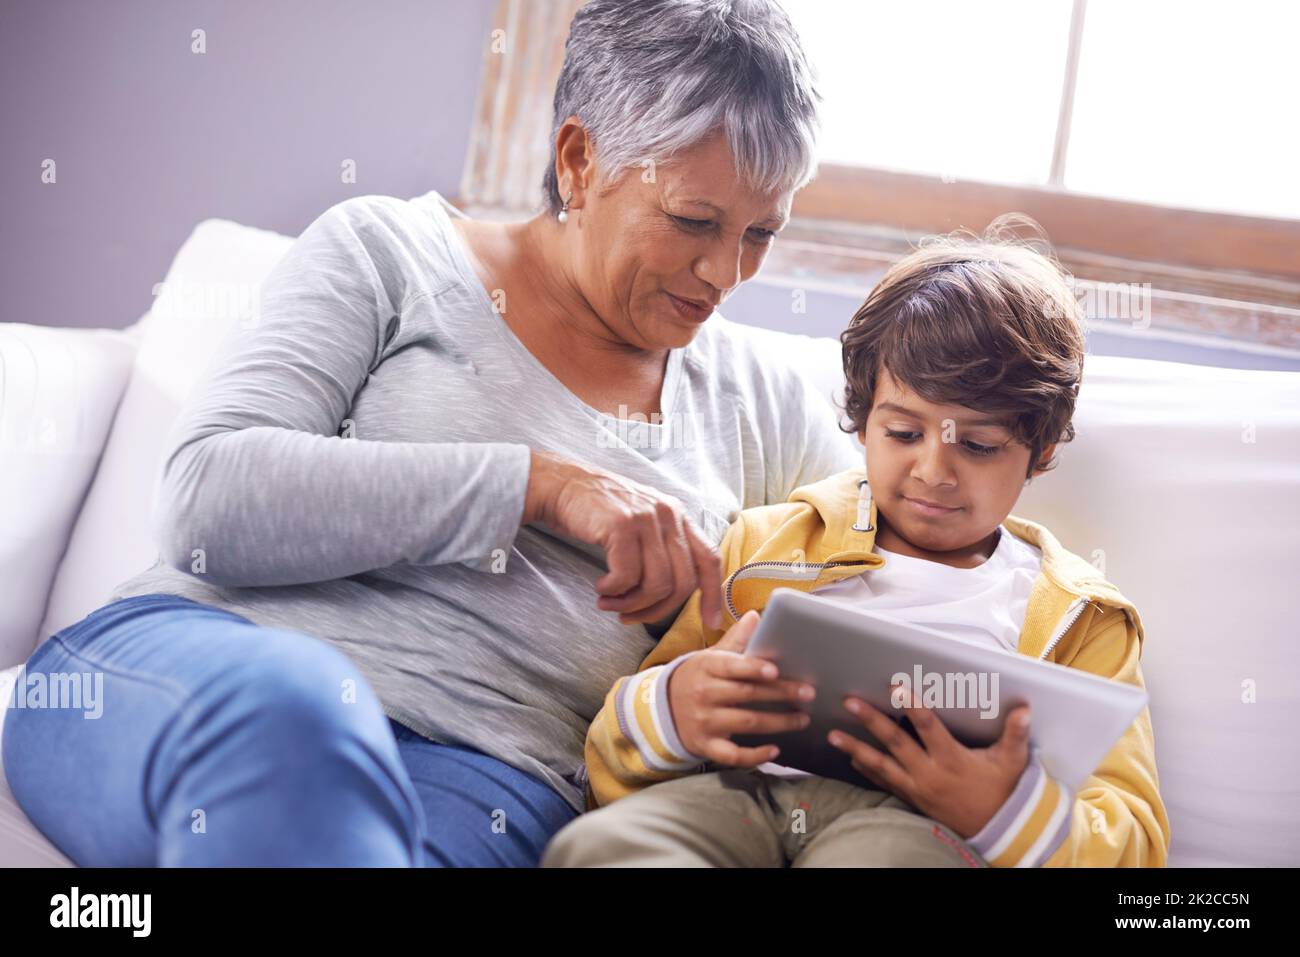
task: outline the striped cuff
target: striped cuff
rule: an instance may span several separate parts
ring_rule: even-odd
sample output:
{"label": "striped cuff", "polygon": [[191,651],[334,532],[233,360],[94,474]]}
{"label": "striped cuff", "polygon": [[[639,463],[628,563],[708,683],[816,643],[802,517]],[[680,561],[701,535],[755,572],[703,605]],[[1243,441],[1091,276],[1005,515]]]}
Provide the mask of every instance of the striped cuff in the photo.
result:
{"label": "striped cuff", "polygon": [[653,771],[686,771],[706,761],[686,750],[677,733],[668,697],[668,684],[673,671],[693,653],[676,658],[668,664],[654,667],[625,678],[615,698],[616,717],[623,736],[634,744],[646,768]]}
{"label": "striped cuff", "polygon": [[1011,795],[980,832],[966,841],[993,867],[1040,867],[1068,837],[1071,820],[1072,798],[1057,781],[1047,774],[1040,761],[1037,748],[1031,748],[1030,759]]}

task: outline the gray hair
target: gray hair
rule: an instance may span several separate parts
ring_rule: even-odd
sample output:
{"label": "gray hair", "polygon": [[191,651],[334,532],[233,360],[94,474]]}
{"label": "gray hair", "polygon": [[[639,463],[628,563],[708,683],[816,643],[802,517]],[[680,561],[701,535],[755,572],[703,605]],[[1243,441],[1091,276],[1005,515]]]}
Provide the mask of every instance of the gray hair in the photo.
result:
{"label": "gray hair", "polygon": [[564,63],[556,86],[551,137],[552,155],[542,183],[546,206],[553,215],[562,208],[555,169],[554,143],[563,120],[576,113],[593,142],[603,180],[611,181],[625,170],[649,160],[662,162],[723,128],[743,184],[758,193],[800,188],[815,176],[818,131],[816,75],[804,55],[799,38],[785,11],[773,0],[590,0],[576,12],[567,37]]}

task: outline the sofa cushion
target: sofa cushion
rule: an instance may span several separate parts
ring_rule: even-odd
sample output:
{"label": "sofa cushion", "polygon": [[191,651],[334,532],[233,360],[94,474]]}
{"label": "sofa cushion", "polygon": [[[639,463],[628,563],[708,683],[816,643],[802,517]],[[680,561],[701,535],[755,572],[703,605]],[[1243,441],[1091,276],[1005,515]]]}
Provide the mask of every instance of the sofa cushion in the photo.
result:
{"label": "sofa cushion", "polygon": [[18,323],[0,323],[0,504],[0,644],[0,668],[23,661],[34,649],[54,578],[99,461],[132,367],[137,336],[117,330],[44,327]]}
{"label": "sofa cushion", "polygon": [[151,537],[152,504],[169,432],[183,402],[221,351],[231,331],[254,318],[257,286],[293,242],[289,237],[223,220],[208,220],[200,223],[181,247],[164,281],[156,290],[155,304],[139,325],[140,344],[111,435],[53,583],[38,643],[104,604],[114,586],[153,564],[158,550]]}
{"label": "sofa cushion", "polygon": [[1014,512],[1048,525],[1066,547],[1097,565],[1138,607],[1146,631],[1141,668],[1148,688],[1161,790],[1171,821],[1171,862],[1180,866],[1293,865],[1300,857],[1300,754],[1292,735],[1300,719],[1300,687],[1291,596],[1300,519],[1300,373],[1225,369],[1142,359],[1088,356],[1076,419],[1077,440],[1061,447],[1059,471],[1036,478],[1024,491]]}

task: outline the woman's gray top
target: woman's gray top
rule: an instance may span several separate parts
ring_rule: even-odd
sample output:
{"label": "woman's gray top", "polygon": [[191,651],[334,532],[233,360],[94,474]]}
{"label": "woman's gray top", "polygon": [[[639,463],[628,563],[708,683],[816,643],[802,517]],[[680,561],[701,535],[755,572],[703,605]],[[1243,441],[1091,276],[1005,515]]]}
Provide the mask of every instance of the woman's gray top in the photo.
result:
{"label": "woman's gray top", "polygon": [[785,500],[793,488],[862,463],[853,440],[838,429],[835,412],[787,362],[755,347],[737,326],[714,314],[689,346],[669,352],[659,423],[620,422],[577,399],[525,348],[495,309],[450,218],[463,215],[434,191],[413,201],[375,195],[341,201],[313,221],[264,280],[257,319],[240,329],[200,383],[174,427],[157,492],[154,529],[161,552],[156,565],[118,586],[111,597],[169,592],[232,611],[258,624],[316,635],[348,655],[376,691],[388,716],[433,740],[472,746],[541,778],[581,810],[585,733],[614,680],[635,670],[673,618],[653,626],[627,625],[595,607],[594,581],[605,573],[602,551],[521,522],[532,447],[591,463],[677,496],[714,545],[741,509]]}

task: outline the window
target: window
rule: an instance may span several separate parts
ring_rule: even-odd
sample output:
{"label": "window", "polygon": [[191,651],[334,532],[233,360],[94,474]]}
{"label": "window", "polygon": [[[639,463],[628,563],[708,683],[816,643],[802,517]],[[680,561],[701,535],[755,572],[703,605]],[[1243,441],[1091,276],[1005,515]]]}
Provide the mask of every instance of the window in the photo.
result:
{"label": "window", "polygon": [[1300,129],[1295,98],[1300,91],[1300,63],[1294,47],[1300,35],[1300,4],[1272,2],[1172,3],[1167,0],[1122,4],[1113,0],[1092,0],[1087,7],[1064,186],[1082,192],[1168,205],[1300,220]]}
{"label": "window", "polygon": [[820,76],[824,101],[822,162],[931,174],[943,179],[1059,187],[1071,192],[1192,209],[1300,220],[1300,133],[1293,98],[1300,89],[1300,61],[1292,49],[1300,30],[1300,5],[1263,0],[1228,3],[1161,0],[1004,0],[994,3],[923,0],[906,3],[853,0],[782,0]]}
{"label": "window", "polygon": [[[1300,33],[1300,4],[1252,0],[1142,0],[1004,0],[962,3],[957,0],[780,0],[800,32],[824,97],[820,168],[817,178],[796,196],[792,219],[764,265],[761,281],[862,294],[917,238],[963,226],[978,230],[1004,211],[1024,212],[1041,223],[1086,296],[1120,283],[1149,290],[1148,323],[1123,325],[1134,335],[1230,338],[1260,350],[1300,355],[1300,124],[1295,121],[1300,61],[1289,48]],[[478,110],[462,181],[460,204],[476,216],[510,218],[536,211],[542,170],[555,151],[548,139],[551,101],[570,19],[583,0],[499,0],[484,48]]]}
{"label": "window", "polygon": [[1069,37],[1071,6],[1068,0],[1022,0],[1001,3],[921,2],[893,3],[833,0],[782,0],[818,74],[822,103],[821,162],[868,166],[955,178],[1011,183],[1046,184],[1051,165]]}

